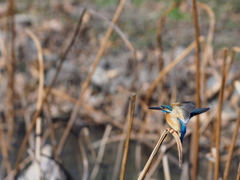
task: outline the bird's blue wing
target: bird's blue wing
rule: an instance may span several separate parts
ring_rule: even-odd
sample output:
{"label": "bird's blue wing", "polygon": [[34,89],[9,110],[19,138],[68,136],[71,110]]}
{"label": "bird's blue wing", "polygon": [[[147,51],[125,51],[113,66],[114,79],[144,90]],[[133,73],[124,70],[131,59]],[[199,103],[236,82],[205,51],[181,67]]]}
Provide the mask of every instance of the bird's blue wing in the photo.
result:
{"label": "bird's blue wing", "polygon": [[195,109],[196,105],[194,102],[181,102],[180,106],[179,106],[182,112],[183,116],[182,122],[185,124],[187,124],[187,123],[190,119],[191,117],[190,116],[192,111]]}
{"label": "bird's blue wing", "polygon": [[190,114],[190,118],[194,116],[208,111],[210,108],[196,108],[198,109],[194,109]]}
{"label": "bird's blue wing", "polygon": [[183,123],[181,119],[177,118],[181,125],[181,131],[180,132],[181,134],[180,139],[182,143],[183,141],[183,139],[186,133],[186,127],[184,123]]}

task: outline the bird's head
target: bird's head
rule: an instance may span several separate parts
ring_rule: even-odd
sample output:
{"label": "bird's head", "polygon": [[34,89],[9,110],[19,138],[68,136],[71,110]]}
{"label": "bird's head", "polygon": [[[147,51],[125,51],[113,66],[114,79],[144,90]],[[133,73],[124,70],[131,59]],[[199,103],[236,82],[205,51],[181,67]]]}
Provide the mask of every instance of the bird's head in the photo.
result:
{"label": "bird's head", "polygon": [[159,107],[151,107],[148,109],[159,110],[160,110],[164,112],[165,113],[171,113],[172,111],[172,107],[168,105],[163,105]]}

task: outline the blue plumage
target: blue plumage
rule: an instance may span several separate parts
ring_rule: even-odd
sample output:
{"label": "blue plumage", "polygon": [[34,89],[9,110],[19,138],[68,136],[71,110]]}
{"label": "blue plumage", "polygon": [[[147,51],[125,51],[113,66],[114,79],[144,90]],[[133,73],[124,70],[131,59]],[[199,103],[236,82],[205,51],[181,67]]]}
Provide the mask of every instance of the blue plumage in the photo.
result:
{"label": "blue plumage", "polygon": [[166,120],[172,129],[179,133],[180,139],[182,142],[186,132],[186,125],[188,122],[192,117],[208,111],[211,108],[199,108],[195,109],[196,105],[194,102],[180,102],[182,103],[176,102],[178,103],[173,103],[172,106],[167,105],[163,105],[159,107],[151,107],[148,109],[159,110],[163,111],[166,115]]}
{"label": "blue plumage", "polygon": [[190,118],[197,115],[208,111],[209,110],[211,109],[209,108],[196,108],[198,109],[194,109],[190,114]]}

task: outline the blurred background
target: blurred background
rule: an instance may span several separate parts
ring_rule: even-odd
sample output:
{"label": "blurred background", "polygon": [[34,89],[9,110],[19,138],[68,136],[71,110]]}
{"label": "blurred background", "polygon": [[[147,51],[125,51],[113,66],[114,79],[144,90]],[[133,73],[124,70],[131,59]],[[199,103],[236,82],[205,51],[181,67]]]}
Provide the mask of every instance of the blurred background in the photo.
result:
{"label": "blurred background", "polygon": [[[137,95],[134,111],[125,175],[126,180],[137,179],[162,132],[169,127],[166,123],[163,113],[147,110],[151,106],[170,105],[174,102],[193,101],[203,107],[211,107],[210,111],[201,115],[198,121],[194,116],[187,126],[187,134],[183,142],[183,169],[178,168],[178,151],[173,137],[169,134],[161,147],[156,159],[149,170],[146,179],[156,180],[161,179],[203,179],[210,180],[215,178],[237,179],[239,175],[240,145],[238,126],[239,126],[240,64],[240,46],[239,42],[240,22],[240,2],[236,0],[225,0],[197,1],[198,17],[198,28],[194,28],[193,6],[192,1],[126,0],[53,0],[35,1],[25,0],[17,1],[0,1],[0,100],[0,146],[1,150],[0,161],[0,179],[81,179],[112,180],[119,179],[129,116],[128,116],[130,100],[133,93]],[[200,65],[196,65],[196,57],[195,30],[199,29]],[[193,153],[197,143],[199,145],[197,155]],[[199,133],[199,139],[195,140],[194,133]],[[199,120],[199,127],[196,131],[196,124]],[[200,101],[196,102],[199,93]]]}

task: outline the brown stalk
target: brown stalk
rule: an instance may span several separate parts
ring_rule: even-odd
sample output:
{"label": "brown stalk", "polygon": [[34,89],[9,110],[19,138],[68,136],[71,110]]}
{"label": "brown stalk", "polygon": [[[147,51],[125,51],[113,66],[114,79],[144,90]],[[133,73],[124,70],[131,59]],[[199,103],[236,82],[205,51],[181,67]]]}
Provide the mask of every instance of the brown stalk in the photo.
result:
{"label": "brown stalk", "polygon": [[127,132],[126,137],[124,148],[123,158],[121,167],[120,180],[124,180],[124,178],[126,166],[127,159],[129,148],[130,135],[132,127],[133,118],[134,114],[134,110],[136,98],[136,94],[133,94],[131,97],[130,107],[129,112],[129,114],[128,119],[129,117],[128,124],[128,128]]}
{"label": "brown stalk", "polygon": [[229,150],[228,154],[228,158],[226,164],[224,172],[223,180],[228,180],[229,170],[230,170],[231,162],[233,155],[235,145],[238,133],[238,131],[240,124],[240,109],[238,112],[238,120],[237,118],[235,129],[233,135],[231,144]]}
{"label": "brown stalk", "polygon": [[[69,121],[61,139],[57,150],[57,155],[60,155],[66,140],[73,125],[78,113],[78,110],[80,106],[83,99],[85,93],[90,83],[90,81],[97,66],[107,47],[108,41],[113,31],[112,25],[111,27],[110,25],[107,31],[102,44],[94,61],[92,64],[92,66],[91,70],[82,86],[82,89],[79,95],[79,97],[77,102],[75,105],[70,117]],[[121,0],[118,6],[112,21],[113,24],[116,24],[120,15],[122,11],[126,0]]]}
{"label": "brown stalk", "polygon": [[7,101],[6,110],[6,117],[8,126],[7,137],[7,143],[8,153],[10,153],[12,140],[14,133],[15,122],[14,119],[15,115],[14,110],[14,102],[15,90],[14,86],[15,82],[15,52],[14,54],[15,48],[15,25],[14,14],[15,4],[14,0],[10,0],[8,6],[9,18],[7,18],[8,23],[7,32],[10,32],[10,41],[7,42],[8,46],[7,57],[6,67],[8,76],[8,81],[6,93],[6,103]]}
{"label": "brown stalk", "polygon": [[182,168],[182,155],[183,151],[182,148],[182,144],[180,140],[179,135],[177,132],[172,129],[171,128],[169,132],[174,136],[174,137],[177,144],[178,149],[179,163],[179,168]]}
{"label": "brown stalk", "polygon": [[[176,58],[167,66],[160,72],[159,73],[157,77],[151,84],[147,92],[145,99],[145,103],[148,104],[151,96],[154,91],[156,87],[160,82],[165,75],[169,72],[181,61],[196,47],[196,41],[194,41]],[[199,42],[202,42],[206,39],[202,36],[199,37]]]}
{"label": "brown stalk", "polygon": [[[31,160],[30,156],[28,156],[21,162],[20,162],[19,166],[19,170],[21,170],[25,168],[26,168],[27,164],[28,166],[29,164],[31,161]],[[8,176],[3,179],[5,180],[12,180],[14,176],[16,173],[16,169],[14,169],[7,175]]]}
{"label": "brown stalk", "polygon": [[207,79],[206,75],[205,70],[209,61],[212,62],[213,60],[213,50],[212,43],[214,34],[215,20],[215,15],[212,9],[206,4],[201,2],[197,2],[198,7],[199,7],[206,11],[209,17],[209,29],[206,44],[205,49],[204,47],[203,57],[202,62],[203,60],[203,64],[201,72],[202,80],[202,94],[205,95],[201,98],[203,98],[203,105],[205,106],[207,103],[207,96],[205,96],[206,92],[206,79]]}
{"label": "brown stalk", "polygon": [[162,41],[162,33],[163,29],[166,19],[167,15],[180,3],[178,2],[174,2],[162,13],[164,14],[160,17],[157,31],[157,35],[158,49],[160,54],[159,57],[159,73],[163,68],[163,58]]}
{"label": "brown stalk", "polygon": [[226,48],[223,51],[223,58],[222,71],[222,75],[221,88],[219,93],[218,102],[218,110],[217,117],[215,123],[215,142],[216,154],[214,170],[214,179],[217,180],[218,180],[219,176],[220,160],[220,142],[221,124],[221,119],[222,107],[224,94],[225,84],[226,78],[225,80],[226,73],[226,69],[225,71],[227,52],[228,52]]}
{"label": "brown stalk", "polygon": [[[197,5],[196,0],[192,0],[192,8],[194,20],[195,37],[196,45],[196,86],[196,107],[198,107],[198,109],[201,105],[200,96],[200,51],[199,34],[198,14],[197,9]],[[195,180],[197,179],[198,171],[198,162],[199,144],[199,116],[196,117],[195,128],[193,134],[194,143],[192,144],[193,148],[193,154],[191,155],[192,159],[192,171],[191,176],[192,174],[192,179]]]}
{"label": "brown stalk", "polygon": [[147,163],[146,163],[144,168],[141,172],[139,178],[138,176],[138,180],[143,180],[147,173],[152,163],[155,156],[156,156],[159,149],[161,145],[166,137],[168,132],[169,132],[169,129],[168,129],[164,131],[158,141],[156,145],[151,154],[151,155],[148,160]]}
{"label": "brown stalk", "polygon": [[99,170],[101,162],[102,162],[103,157],[106,145],[106,141],[107,142],[111,132],[112,128],[112,126],[108,124],[106,127],[103,137],[101,141],[101,143],[98,154],[97,158],[97,162],[95,164],[89,179],[92,180],[96,179],[97,174]]}
{"label": "brown stalk", "polygon": [[234,54],[235,54],[233,47],[230,52],[229,62],[227,63],[225,73],[225,79],[227,80],[230,69],[234,58]]}
{"label": "brown stalk", "polygon": [[6,140],[3,129],[3,123],[1,117],[0,119],[0,135],[1,139],[0,142],[1,152],[3,157],[3,161],[5,165],[5,167],[7,171],[8,175],[9,175],[12,170],[11,163],[10,165],[8,150]]}
{"label": "brown stalk", "polygon": [[166,151],[174,145],[175,145],[176,141],[174,140],[172,140],[167,146],[166,148],[162,149],[156,160],[152,166],[150,168],[146,176],[146,180],[150,180],[151,177],[157,168],[161,161]]}
{"label": "brown stalk", "polygon": [[239,180],[240,178],[240,164],[239,162],[238,169],[237,176],[236,180]]}
{"label": "brown stalk", "polygon": [[84,142],[83,142],[85,134],[84,132],[86,128],[83,128],[80,133],[79,136],[78,140],[79,139],[78,143],[79,141],[79,146],[82,157],[83,171],[82,176],[82,180],[88,180],[89,174],[89,164],[86,151],[84,146]]}
{"label": "brown stalk", "polygon": [[53,86],[61,69],[63,63],[66,59],[66,57],[69,52],[75,41],[82,23],[82,19],[84,14],[86,10],[84,8],[83,12],[80,17],[77,25],[73,35],[66,49],[62,54],[60,60],[60,62],[56,70],[56,72],[48,88],[45,96],[44,97],[43,102],[40,107],[35,113],[31,122],[31,124],[28,130],[27,131],[20,148],[17,159],[15,169],[16,169],[15,174],[16,172],[15,177],[18,173],[19,167],[19,164],[21,160],[25,149],[27,144],[28,139],[33,129],[37,119],[43,107],[43,103],[45,103],[49,94],[50,94],[51,89]]}
{"label": "brown stalk", "polygon": [[35,160],[37,161],[38,167],[36,172],[37,176],[36,174],[37,178],[36,176],[37,179],[35,180],[41,180],[41,167],[40,165],[41,161],[40,163],[41,159],[41,125],[42,121],[41,118],[38,117],[37,119],[36,126],[36,131],[35,146]]}
{"label": "brown stalk", "polygon": [[[119,141],[118,149],[117,151],[115,163],[113,173],[112,180],[116,180],[119,174],[120,166],[122,161],[122,157],[124,148],[124,141],[126,138],[127,131],[128,127],[128,122],[129,121],[125,120],[124,128],[123,129],[122,134],[124,138],[120,140]],[[130,115],[128,111],[127,118],[125,119],[129,119],[129,115]],[[129,107],[130,109],[130,104]]]}
{"label": "brown stalk", "polygon": [[147,163],[146,163],[144,168],[140,174],[140,177],[139,175],[138,180],[143,180],[145,177],[152,163],[155,156],[156,156],[159,149],[161,145],[166,137],[169,131],[172,134],[177,144],[179,157],[179,166],[181,169],[182,165],[182,144],[180,140],[179,136],[177,132],[170,128],[169,128],[163,132],[156,145],[151,154],[151,155],[148,160]]}

